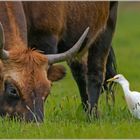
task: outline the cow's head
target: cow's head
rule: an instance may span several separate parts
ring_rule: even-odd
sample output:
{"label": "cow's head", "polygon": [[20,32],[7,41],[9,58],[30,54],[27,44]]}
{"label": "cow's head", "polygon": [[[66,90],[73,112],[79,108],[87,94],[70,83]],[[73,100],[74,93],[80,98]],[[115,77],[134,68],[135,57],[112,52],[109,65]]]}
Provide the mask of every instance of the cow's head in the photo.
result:
{"label": "cow's head", "polygon": [[20,47],[9,50],[11,51],[6,51],[3,49],[4,45],[4,35],[2,25],[0,27],[0,82],[0,115],[3,116],[7,115],[11,117],[19,117],[20,119],[24,119],[28,121],[39,121],[39,122],[43,121],[44,113],[44,109],[43,109],[45,101],[50,92],[52,82],[60,79],[64,76],[65,72],[65,68],[60,65],[53,65],[54,63],[66,60],[66,59],[70,59],[72,56],[76,54],[80,47],[88,32],[88,29],[86,30],[79,40],[71,49],[64,53],[52,55],[44,55],[39,52],[35,50],[24,47]]}

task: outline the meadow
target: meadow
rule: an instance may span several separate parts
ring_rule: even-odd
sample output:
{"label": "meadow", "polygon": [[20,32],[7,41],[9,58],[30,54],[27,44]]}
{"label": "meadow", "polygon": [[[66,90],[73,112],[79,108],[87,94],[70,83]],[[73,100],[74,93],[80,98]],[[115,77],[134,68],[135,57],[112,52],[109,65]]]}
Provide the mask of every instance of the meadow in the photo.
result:
{"label": "meadow", "polygon": [[[7,119],[0,119],[0,138],[140,138],[140,120],[135,119],[129,112],[127,108],[122,89],[118,84],[115,95],[116,99],[115,106],[106,106],[106,100],[105,93],[101,95],[99,102],[100,118],[98,119],[93,119],[89,121],[81,106],[80,97],[76,84],[72,77],[71,73],[69,69],[65,63],[63,63],[67,69],[67,73],[66,77],[62,80],[54,83],[51,93],[47,100],[45,104],[45,118],[44,123],[39,125],[31,123],[29,124],[22,122],[14,121],[10,121]],[[140,91],[140,28],[140,3],[134,4],[125,2],[120,5],[118,13],[118,18],[116,30],[113,41],[113,45],[116,55],[117,61],[118,73],[122,73],[130,82],[130,86],[132,90]]]}

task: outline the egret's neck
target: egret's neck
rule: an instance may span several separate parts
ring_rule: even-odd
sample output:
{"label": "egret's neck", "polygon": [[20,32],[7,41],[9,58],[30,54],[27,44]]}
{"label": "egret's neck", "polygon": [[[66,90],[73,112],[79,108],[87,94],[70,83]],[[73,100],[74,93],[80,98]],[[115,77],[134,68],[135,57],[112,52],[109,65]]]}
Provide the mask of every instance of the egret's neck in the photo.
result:
{"label": "egret's neck", "polygon": [[129,87],[129,83],[126,79],[124,80],[119,82],[122,87],[125,94],[126,95],[127,95],[131,92]]}

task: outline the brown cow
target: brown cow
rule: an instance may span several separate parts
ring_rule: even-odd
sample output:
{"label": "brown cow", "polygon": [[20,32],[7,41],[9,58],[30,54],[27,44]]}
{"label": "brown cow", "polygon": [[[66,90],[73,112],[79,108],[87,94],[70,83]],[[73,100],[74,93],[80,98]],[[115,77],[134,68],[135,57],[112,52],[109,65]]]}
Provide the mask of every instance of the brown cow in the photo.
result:
{"label": "brown cow", "polygon": [[[64,76],[65,72],[63,67],[58,65],[57,66],[53,66],[49,68],[49,65],[53,65],[51,64],[68,59],[75,55],[75,54],[79,49],[88,32],[88,28],[84,33],[76,44],[69,50],[64,53],[59,54],[55,55],[49,55],[45,56],[40,52],[36,50],[27,47],[27,31],[26,22],[22,5],[20,2],[0,2],[0,22],[3,24],[0,24],[0,55],[1,59],[0,66],[0,107],[0,115],[4,116],[7,115],[11,117],[17,116],[24,119],[28,121],[34,120],[35,121],[43,121],[44,113],[44,103],[46,98],[50,92],[51,82],[60,79]],[[57,71],[57,74],[53,74]],[[2,30],[4,26],[4,31]],[[4,51],[3,47],[6,49]]]}
{"label": "brown cow", "polygon": [[90,107],[91,105],[90,111],[91,113],[94,107],[97,115],[97,109],[98,99],[103,85],[106,90],[112,91],[112,87],[110,86],[107,87],[105,80],[106,79],[116,74],[115,65],[115,58],[113,50],[111,47],[111,43],[113,35],[115,28],[117,13],[117,2],[94,2],[89,1],[87,2],[71,1],[65,2],[67,1],[55,2],[49,1],[47,2],[23,2],[23,4],[27,21],[28,37],[28,41],[30,48],[34,47],[38,49],[43,51],[45,54],[63,52],[70,48],[76,41],[87,26],[89,26],[90,30],[88,36],[83,44],[83,48],[78,55],[79,58],[88,50],[88,58],[86,63],[86,59],[78,59],[73,59],[67,62],[70,67],[75,80],[77,83],[80,93],[83,106],[87,108],[89,103]]}
{"label": "brown cow", "polygon": [[[86,105],[88,99],[91,108],[96,107],[103,82],[105,78],[106,62],[107,64],[108,54],[111,59],[108,68],[112,66],[112,55],[109,55],[111,46],[112,34],[114,32],[116,17],[116,4],[112,4],[109,2],[55,2],[48,1],[44,2],[23,2],[23,6],[21,2],[0,2],[0,21],[4,27],[4,34],[1,27],[0,49],[1,63],[0,71],[1,70],[0,80],[1,84],[0,104],[1,102],[0,111],[1,115],[18,116],[27,120],[43,121],[44,112],[43,105],[45,100],[48,95],[51,88],[51,82],[60,79],[64,76],[65,72],[64,68],[59,65],[52,65],[52,64],[63,60],[67,60],[72,70],[74,77],[78,84],[83,104]],[[82,56],[87,50],[91,46],[88,58],[88,72],[87,72],[82,59],[81,61],[74,57],[85,37],[86,39],[82,45],[83,49],[78,54],[78,58]],[[84,31],[89,25],[90,29],[89,33],[86,38],[88,30]],[[83,32],[84,33],[78,42],[73,46]],[[35,48],[42,51],[47,57],[40,52],[34,49]],[[109,71],[109,76],[113,74]],[[4,42],[4,37],[5,35],[5,45]],[[6,50],[3,50],[3,45]],[[71,60],[71,56],[73,56]]]}

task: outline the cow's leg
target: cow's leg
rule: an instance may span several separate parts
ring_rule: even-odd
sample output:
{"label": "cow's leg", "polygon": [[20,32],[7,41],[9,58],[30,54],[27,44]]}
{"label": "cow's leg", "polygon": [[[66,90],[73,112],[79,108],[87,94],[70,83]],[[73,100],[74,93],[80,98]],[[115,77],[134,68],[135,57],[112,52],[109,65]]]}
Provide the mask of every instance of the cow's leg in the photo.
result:
{"label": "cow's leg", "polygon": [[88,70],[87,74],[88,84],[88,98],[89,104],[90,106],[89,111],[97,116],[98,99],[100,94],[105,77],[106,71],[106,66],[108,55],[110,51],[112,38],[115,28],[117,13],[117,7],[118,3],[116,2],[111,2],[110,5],[110,12],[107,24],[105,31],[102,32],[98,38],[94,43],[89,50],[88,61]]}
{"label": "cow's leg", "polygon": [[[79,60],[72,58],[71,60],[67,61],[67,63],[69,66],[75,81],[76,81],[76,83],[78,87],[80,93],[81,99],[82,104],[85,111],[87,111],[88,106],[87,102],[88,104],[87,100],[88,102],[87,87],[87,76],[86,78],[87,74],[86,75],[87,71],[87,64],[86,60],[83,59]],[[58,45],[58,53],[61,53],[66,51],[68,51],[66,50],[71,48],[68,46],[73,46],[73,43],[68,43],[67,41],[67,43],[63,40],[61,40]],[[85,39],[81,47],[82,49],[85,45],[86,47],[87,40],[88,39]]]}
{"label": "cow's leg", "polygon": [[89,109],[89,110],[91,114],[98,115],[97,112],[98,99],[101,91],[102,89],[103,82],[105,78],[105,75],[106,65],[109,49],[111,47],[102,44],[100,40],[99,42],[97,42],[89,49],[88,62],[88,70],[87,74],[88,86],[87,84],[88,92]]}
{"label": "cow's leg", "polygon": [[87,86],[86,74],[87,70],[86,65],[84,62],[84,61],[79,62],[78,60],[74,60],[76,61],[72,61],[68,62],[68,66],[69,65],[74,78],[78,86],[80,94],[83,107],[86,112],[88,106],[87,105],[88,98],[86,84]]}

